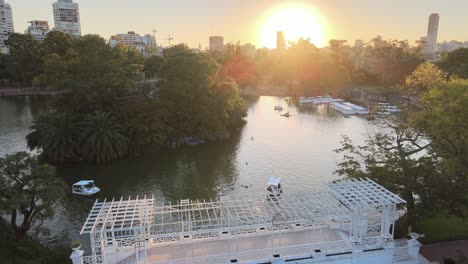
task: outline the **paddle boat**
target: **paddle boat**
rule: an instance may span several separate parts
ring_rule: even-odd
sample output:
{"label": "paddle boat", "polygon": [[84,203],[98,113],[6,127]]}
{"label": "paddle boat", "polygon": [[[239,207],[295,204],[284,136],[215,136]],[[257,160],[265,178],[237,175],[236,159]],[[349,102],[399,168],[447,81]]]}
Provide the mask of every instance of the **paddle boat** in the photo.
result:
{"label": "paddle boat", "polygon": [[267,193],[267,197],[276,197],[281,195],[283,191],[280,178],[270,177],[267,183],[267,187],[266,191]]}
{"label": "paddle boat", "polygon": [[280,105],[276,105],[274,108],[274,110],[281,111],[283,110],[283,107]]}
{"label": "paddle boat", "polygon": [[94,181],[92,180],[81,180],[81,181],[74,183],[72,187],[72,193],[75,194],[86,196],[91,196],[99,192],[100,190],[101,189],[94,185]]}

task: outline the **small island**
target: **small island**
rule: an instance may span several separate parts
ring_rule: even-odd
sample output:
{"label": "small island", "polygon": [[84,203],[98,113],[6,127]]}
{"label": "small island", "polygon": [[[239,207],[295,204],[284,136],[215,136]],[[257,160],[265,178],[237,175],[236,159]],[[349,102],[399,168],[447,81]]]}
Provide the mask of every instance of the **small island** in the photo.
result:
{"label": "small island", "polygon": [[[236,82],[219,74],[220,65],[210,53],[195,54],[184,44],[177,45],[165,50],[162,57],[156,56],[146,60],[134,49],[123,46],[112,48],[99,36],[89,35],[73,40],[68,36],[60,32],[53,32],[48,35],[44,45],[48,54],[44,56],[44,72],[34,78],[34,83],[43,89],[67,89],[71,91],[56,98],[50,111],[36,120],[27,139],[30,150],[40,150],[42,159],[54,163],[88,161],[100,163],[117,160],[130,155],[137,155],[153,147],[191,145],[229,138],[230,134],[243,124],[247,108],[245,102],[239,95]],[[9,41],[20,41],[23,36],[13,35]],[[61,50],[49,50],[47,44],[56,47],[62,47]]]}

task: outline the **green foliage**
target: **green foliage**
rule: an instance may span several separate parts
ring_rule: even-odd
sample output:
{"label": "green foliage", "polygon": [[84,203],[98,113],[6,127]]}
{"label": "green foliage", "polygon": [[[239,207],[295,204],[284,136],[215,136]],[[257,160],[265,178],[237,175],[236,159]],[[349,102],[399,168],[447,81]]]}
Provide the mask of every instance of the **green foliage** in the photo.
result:
{"label": "green foliage", "polygon": [[14,81],[17,81],[24,85],[30,85],[33,78],[41,72],[42,58],[42,51],[40,46],[38,42],[30,35],[26,35],[14,33],[5,41],[5,44],[8,48],[10,53],[11,59],[10,63],[8,64],[9,70]]}
{"label": "green foliage", "polygon": [[[367,177],[372,179],[392,191],[398,194],[406,200],[406,204],[408,217],[408,223],[412,228],[416,228],[416,209],[415,195],[419,196],[423,202],[435,202],[428,199],[432,197],[426,195],[428,191],[435,185],[433,181],[434,161],[431,156],[425,154],[427,148],[430,147],[430,143],[425,140],[422,134],[419,133],[402,120],[395,119],[391,121],[386,120],[380,126],[383,130],[368,138],[363,146],[356,146],[345,136],[342,142],[342,148],[335,150],[339,153],[345,152],[344,161],[339,164],[336,173],[343,176],[358,178]],[[436,203],[432,205],[436,208]]]}
{"label": "green foliage", "polygon": [[68,34],[64,33],[60,31],[50,31],[46,36],[42,44],[44,51],[46,55],[56,54],[60,56],[60,57],[64,57],[70,48],[71,46],[72,41],[72,37]]}
{"label": "green foliage", "polygon": [[81,131],[80,142],[80,152],[82,157],[87,160],[91,160],[99,162],[115,160],[121,158],[127,154],[129,141],[127,134],[117,117],[110,113],[97,111],[96,113],[86,115],[79,124],[79,127]]}
{"label": "green foliage", "polygon": [[79,156],[78,141],[80,133],[76,126],[76,119],[69,114],[65,113],[50,113],[40,117],[39,119],[35,120],[31,128],[32,132],[26,136],[29,149],[42,149],[42,155],[46,160],[58,162],[71,161],[76,160]]}
{"label": "green foliage", "polygon": [[441,211],[430,217],[422,218],[420,226],[420,232],[426,236],[421,240],[425,243],[433,243],[440,242],[451,241],[459,239],[468,239],[468,220],[448,213],[447,211]]}
{"label": "green foliage", "polygon": [[438,63],[440,67],[451,75],[454,75],[461,78],[468,78],[468,48],[461,48],[448,53],[442,54],[441,59]]}
{"label": "green foliage", "polygon": [[41,166],[36,158],[25,152],[20,152],[0,158],[0,209],[11,216],[9,224],[14,232],[16,241],[23,239],[31,228],[35,228],[36,232],[45,231],[42,227],[42,221],[53,216],[54,212],[53,206],[63,194],[63,184],[55,177],[55,168],[46,164]]}
{"label": "green foliage", "polygon": [[377,75],[379,80],[378,84],[387,85],[397,85],[403,83],[406,75],[410,74],[424,59],[417,53],[407,50],[407,46],[397,41],[385,41],[376,43],[372,46],[366,46],[362,55],[362,68],[369,72]]}
{"label": "green foliage", "polygon": [[[218,79],[217,73],[219,66],[216,62],[210,55],[202,54],[199,55],[190,53],[180,47],[175,47],[175,51],[168,50],[167,54],[173,54],[168,56],[162,67],[161,76],[162,81],[161,92],[161,99],[169,111],[168,122],[173,131],[172,140],[176,140],[187,137],[195,137],[203,139],[214,140],[225,138],[228,136],[228,129],[231,124],[239,123],[245,115],[246,110],[245,105],[237,93],[237,84]],[[238,115],[237,110],[243,113]]]}
{"label": "green foliage", "polygon": [[15,237],[14,236],[6,223],[0,219],[0,258],[2,263],[29,264],[59,264],[68,263],[71,250],[63,248],[57,248],[53,250],[49,249],[30,237],[26,237],[18,242],[11,239]]}
{"label": "green foliage", "polygon": [[424,62],[417,67],[410,75],[406,77],[406,86],[414,90],[414,94],[420,94],[428,91],[432,87],[441,83],[447,79],[444,72],[440,70],[437,66],[429,62]]}
{"label": "green foliage", "polygon": [[[105,162],[119,159],[130,154],[138,154],[150,147],[158,147],[168,143],[182,142],[187,138],[194,138],[202,140],[217,140],[227,138],[230,130],[234,129],[241,125],[246,113],[245,103],[238,95],[236,83],[218,75],[219,66],[209,54],[193,54],[186,45],[178,45],[166,50],[164,58],[151,57],[151,60],[145,63],[142,56],[133,49],[122,47],[112,49],[106,45],[102,39],[96,36],[89,35],[74,41],[65,56],[62,67],[54,67],[61,64],[60,56],[56,54],[47,55],[44,74],[36,78],[49,84],[66,82],[77,84],[71,93],[58,98],[55,104],[55,111],[40,118],[33,124],[31,133],[27,136],[28,146],[32,149],[42,150],[42,156],[47,160],[53,162],[85,161]],[[158,79],[152,83],[143,81],[143,69]]]}
{"label": "green foliage", "polygon": [[464,114],[468,112],[468,80],[457,79],[453,79],[448,82],[442,82],[431,87],[428,92],[423,95],[421,101],[419,102],[420,110],[413,114],[411,121],[413,126],[423,131],[432,142],[433,155],[439,158],[440,162],[439,170],[450,184],[447,185],[452,191],[448,193],[442,193],[441,196],[444,200],[449,201],[448,205],[453,213],[455,212],[462,215],[468,215],[468,196],[466,190],[468,186],[468,117]]}
{"label": "green foliage", "polygon": [[235,80],[238,86],[242,87],[251,86],[255,86],[257,79],[257,71],[256,66],[252,60],[248,57],[240,54],[229,59],[222,64],[220,71],[220,76],[224,78],[231,78]]}
{"label": "green foliage", "polygon": [[145,77],[149,79],[152,79],[159,75],[160,68],[161,66],[164,61],[162,57],[158,56],[152,56],[148,58],[147,58],[144,63],[144,69]]}

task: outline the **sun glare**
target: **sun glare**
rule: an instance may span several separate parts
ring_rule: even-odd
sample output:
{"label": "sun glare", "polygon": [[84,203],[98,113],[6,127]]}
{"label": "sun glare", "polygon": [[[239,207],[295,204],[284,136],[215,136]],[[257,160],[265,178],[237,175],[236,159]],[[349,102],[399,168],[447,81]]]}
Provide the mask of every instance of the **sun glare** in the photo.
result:
{"label": "sun glare", "polygon": [[286,44],[290,41],[296,41],[301,37],[308,39],[314,44],[320,48],[322,45],[322,41],[323,27],[319,17],[311,7],[304,5],[288,5],[284,6],[280,6],[273,9],[264,17],[264,21],[261,26],[260,31],[261,38],[259,42],[264,46],[270,48],[276,48],[276,31],[283,31],[286,39]]}

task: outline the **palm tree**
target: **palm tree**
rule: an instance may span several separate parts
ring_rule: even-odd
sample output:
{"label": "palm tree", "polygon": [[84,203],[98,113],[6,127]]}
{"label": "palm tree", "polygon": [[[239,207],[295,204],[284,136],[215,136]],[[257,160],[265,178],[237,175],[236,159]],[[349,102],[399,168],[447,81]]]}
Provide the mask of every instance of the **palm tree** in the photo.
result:
{"label": "palm tree", "polygon": [[116,116],[108,112],[97,111],[92,114],[87,115],[80,124],[81,131],[80,152],[84,159],[98,162],[115,160],[120,158],[127,154],[129,143],[129,138],[125,130],[116,117]]}
{"label": "palm tree", "polygon": [[54,162],[74,161],[78,159],[77,142],[78,144],[78,131],[76,128],[76,122],[74,118],[68,114],[52,112],[42,116],[34,122],[31,128],[33,131],[26,136],[28,147],[32,150],[42,150],[43,157],[49,161]]}

